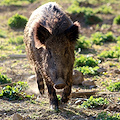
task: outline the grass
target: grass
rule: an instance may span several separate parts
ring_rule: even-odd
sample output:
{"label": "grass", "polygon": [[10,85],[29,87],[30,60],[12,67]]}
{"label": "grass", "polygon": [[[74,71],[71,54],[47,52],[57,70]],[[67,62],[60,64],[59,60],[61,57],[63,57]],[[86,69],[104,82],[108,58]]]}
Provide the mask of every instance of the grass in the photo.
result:
{"label": "grass", "polygon": [[91,48],[91,44],[87,37],[83,36],[79,36],[79,39],[77,40],[75,48],[76,50],[80,48],[82,49],[86,49]]}
{"label": "grass", "polygon": [[111,50],[107,51],[104,51],[99,54],[98,53],[98,57],[107,58],[119,58],[120,56],[120,50],[117,51]]}
{"label": "grass", "polygon": [[85,23],[90,25],[98,23],[102,21],[102,19],[95,15],[95,13],[93,9],[88,7],[78,7],[80,6],[76,4],[72,4],[67,10],[70,14],[79,14],[80,16],[80,14],[84,16],[85,22]]}
{"label": "grass", "polygon": [[79,71],[83,73],[83,75],[97,75],[98,74],[97,70],[100,68],[98,66],[94,67],[84,66],[82,67],[78,67],[74,68],[74,69]]}
{"label": "grass", "polygon": [[93,98],[93,96],[91,96],[86,102],[85,100],[81,106],[84,108],[94,108],[105,105],[106,107],[109,103],[109,102],[105,97],[105,99],[101,97],[97,98]]}
{"label": "grass", "polygon": [[0,84],[11,83],[11,79],[9,78],[5,75],[2,75],[0,72]]}
{"label": "grass", "polygon": [[0,97],[4,99],[7,99],[11,101],[12,100],[21,100],[26,99],[24,98],[30,99],[34,97],[34,95],[26,95],[28,94],[24,93],[24,90],[28,88],[27,82],[24,82],[20,81],[16,83],[15,82],[13,86],[10,86],[8,85],[2,88],[2,92],[0,93]]}
{"label": "grass", "polygon": [[[5,43],[0,45],[0,56],[3,58],[1,59],[6,58],[6,55],[12,54],[16,54],[20,53],[18,51],[24,48],[24,45],[19,41],[24,42],[21,40],[16,40],[17,36],[19,36],[23,34],[23,30],[21,33],[17,30],[18,31],[14,31],[14,29],[9,29],[6,24],[3,24],[3,26],[6,26],[7,32],[6,31],[2,33],[2,31],[1,30],[0,34],[2,34],[0,38],[0,43]],[[81,48],[83,50],[87,49],[87,53],[89,54],[91,49],[89,51],[89,48],[93,48],[94,46],[91,45],[92,41],[88,38],[92,32],[92,30],[91,29],[91,33],[88,35],[84,36],[80,36],[80,37],[76,46],[76,49]],[[86,64],[84,64],[81,68],[81,66],[74,68],[77,69],[83,72],[83,74],[88,76],[85,76],[85,79],[93,79],[93,75],[91,78],[91,75],[99,74],[97,72],[98,67],[99,68],[98,64],[95,66],[86,66]],[[85,10],[85,8],[82,8],[83,10],[84,11],[76,14],[81,15],[83,14],[84,18],[85,21],[86,17],[84,16],[89,14],[97,16],[97,14],[95,13],[93,13],[95,9],[90,9],[88,6],[87,9],[88,11]],[[105,119],[113,119],[117,120],[118,118],[120,119],[117,115],[112,116],[112,115],[103,116],[105,115],[103,114],[100,115],[102,116],[98,115],[99,118],[104,120]],[[113,0],[105,1],[107,0],[98,0],[100,1],[90,0],[92,1],[87,1],[91,4],[102,3],[102,5],[105,4],[101,1],[103,1],[109,4],[111,1],[111,4]],[[101,26],[101,24],[101,22],[98,27],[99,27],[99,29],[98,30],[94,29],[93,30],[94,31],[99,31],[101,29],[105,30],[104,29],[110,28],[110,27],[109,23]],[[26,95],[26,94],[24,91],[23,94],[19,93],[20,99],[27,99],[26,96],[30,98],[31,98],[31,95]],[[98,79],[97,77],[97,81],[104,79],[104,81],[107,81],[105,76],[105,75],[100,75]],[[100,13],[99,16],[102,14],[108,14],[112,11],[108,12],[107,9],[109,8],[105,8],[107,12],[105,13],[104,11],[100,10],[99,13]],[[100,48],[106,46],[102,46],[106,41],[103,40],[102,43],[100,40],[100,43],[98,41],[98,45],[99,44],[101,45]],[[24,6],[24,1],[19,1],[15,3],[9,3],[12,4],[19,4],[19,2],[23,3]],[[116,46],[115,50],[118,51],[120,49],[119,46],[116,45]],[[117,37],[117,43],[114,44],[118,44],[120,40],[120,37]],[[8,100],[11,98],[6,98],[6,96],[0,97]],[[31,100],[31,103],[35,104],[35,101],[33,100]],[[98,110],[96,109],[97,110],[93,111],[97,115]],[[16,69],[17,65],[11,68],[14,69],[12,70]],[[106,86],[104,87],[106,88],[109,86],[107,85],[109,84],[105,83]],[[13,35],[8,34],[12,31],[13,33]],[[95,53],[91,53],[95,56],[96,56],[97,52],[94,54]],[[72,107],[71,108],[73,107],[72,111],[73,110],[74,112],[74,106],[70,106]],[[87,114],[88,111],[86,111],[85,114],[88,115],[89,113]],[[61,2],[63,1],[58,2],[61,3],[60,5],[64,4]],[[5,63],[5,67],[7,67],[7,63]],[[46,105],[42,105],[48,107],[48,103]],[[94,108],[99,107],[102,105],[99,105]],[[110,39],[110,42],[115,40]],[[104,67],[104,64],[103,64],[99,65],[102,66]],[[109,76],[109,70],[108,71],[108,75],[106,75],[107,76]],[[5,15],[5,20],[7,16],[8,15]],[[12,89],[11,91],[15,90],[12,87]],[[106,32],[105,34],[104,33],[106,39]],[[20,12],[21,14],[22,10],[22,8]],[[15,12],[11,13],[9,16]],[[112,79],[109,77],[108,77],[108,79]],[[108,36],[111,36],[109,33]],[[114,39],[115,38],[113,34],[113,37]],[[40,116],[44,115],[40,113],[41,114]],[[85,27],[87,26],[83,26],[81,27]],[[94,28],[94,26],[90,26],[92,27]],[[112,38],[112,37],[108,37],[108,38]],[[10,43],[10,39],[11,37],[11,41]],[[116,53],[113,54],[113,55],[114,56]],[[89,73],[90,75],[89,77],[88,75]],[[58,95],[57,97],[60,99]],[[86,30],[88,29],[83,28]],[[100,53],[100,49],[99,52],[97,53]],[[11,100],[14,100],[14,96],[13,99]],[[15,98],[18,99],[19,101],[19,98]],[[116,0],[114,0],[115,3]],[[65,3],[67,2],[65,1],[64,1]],[[20,70],[19,70],[20,72],[22,71]],[[109,98],[110,100],[112,99],[110,98]],[[44,109],[44,108],[45,107],[41,108]],[[39,1],[42,2],[44,1]],[[88,28],[89,30],[89,25]],[[0,29],[2,30],[1,27]],[[95,107],[90,107],[93,108]],[[21,112],[22,114],[22,109]],[[36,112],[36,114],[35,117],[37,114]],[[30,114],[29,116],[31,117]],[[1,20],[3,20],[2,18]],[[117,35],[119,35],[118,33]],[[96,46],[98,47],[100,46]],[[16,86],[12,86],[14,87]],[[101,111],[103,111],[102,109]],[[90,114],[92,114],[91,112]],[[28,5],[28,2],[27,3]],[[101,9],[101,6],[100,7]],[[24,11],[25,13],[25,10]],[[116,15],[117,17],[117,14]],[[114,28],[113,29],[114,31]],[[84,33],[84,30],[83,31]],[[116,33],[115,34],[116,36]],[[109,46],[109,43],[108,44]],[[101,86],[100,87],[101,89]],[[7,88],[6,89],[7,91]],[[67,107],[66,108],[67,110]],[[23,110],[24,112],[24,109]]]}
{"label": "grass", "polygon": [[1,29],[0,30],[0,38],[6,38],[7,37],[6,32]]}
{"label": "grass", "polygon": [[112,115],[110,113],[104,112],[100,112],[102,113],[99,113],[96,119],[99,120],[120,120],[120,114],[116,114]]}
{"label": "grass", "polygon": [[15,49],[18,50],[25,50],[25,46],[23,40],[23,36],[17,36],[15,39],[14,37],[9,39],[8,42],[10,44],[15,45]]}
{"label": "grass", "polygon": [[82,72],[84,75],[89,74],[90,75],[94,75],[98,74],[97,70],[100,68],[98,66],[99,60],[97,60],[93,58],[88,56],[89,57],[82,55],[78,54],[80,55],[76,56],[74,64],[74,69],[75,69]]}
{"label": "grass", "polygon": [[98,65],[98,61],[91,57],[89,57],[82,55],[80,55],[76,57],[74,65],[76,67],[81,67],[85,66],[94,67]]}
{"label": "grass", "polygon": [[32,3],[36,1],[37,0],[2,0],[1,5],[19,5]]}
{"label": "grass", "polygon": [[95,13],[110,14],[113,12],[111,11],[113,11],[111,6],[103,5],[101,6],[100,7],[96,9]]}
{"label": "grass", "polygon": [[107,88],[109,91],[114,92],[119,92],[120,90],[120,82],[116,82],[114,83],[110,83],[110,84]]}
{"label": "grass", "polygon": [[120,15],[119,15],[115,17],[113,21],[114,24],[120,24]]}
{"label": "grass", "polygon": [[10,38],[8,41],[8,43],[15,45],[20,45],[24,43],[23,40],[23,36],[18,36],[15,38]]}
{"label": "grass", "polygon": [[109,33],[104,34],[101,32],[97,32],[92,34],[90,40],[91,38],[92,43],[98,45],[103,45],[103,43],[108,42],[112,42],[116,41],[116,40],[112,32],[107,32]]}

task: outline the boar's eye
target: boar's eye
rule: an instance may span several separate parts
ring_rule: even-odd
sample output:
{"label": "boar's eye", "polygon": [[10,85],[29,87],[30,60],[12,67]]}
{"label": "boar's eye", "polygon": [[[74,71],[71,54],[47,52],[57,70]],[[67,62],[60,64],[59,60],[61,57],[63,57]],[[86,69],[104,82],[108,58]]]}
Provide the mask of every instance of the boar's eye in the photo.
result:
{"label": "boar's eye", "polygon": [[68,48],[65,48],[64,56],[65,56],[66,58],[69,53]]}
{"label": "boar's eye", "polygon": [[48,54],[50,57],[51,58],[52,58],[52,54],[50,48],[48,48]]}

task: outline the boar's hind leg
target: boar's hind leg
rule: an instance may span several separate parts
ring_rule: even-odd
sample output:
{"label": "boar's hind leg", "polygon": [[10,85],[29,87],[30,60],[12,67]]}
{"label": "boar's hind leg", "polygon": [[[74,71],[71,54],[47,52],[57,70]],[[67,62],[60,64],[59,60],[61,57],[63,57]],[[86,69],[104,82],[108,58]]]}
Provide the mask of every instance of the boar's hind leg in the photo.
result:
{"label": "boar's hind leg", "polygon": [[52,84],[48,81],[46,83],[48,90],[48,94],[50,101],[50,108],[53,109],[58,110],[58,99],[57,98],[55,89],[54,89]]}
{"label": "boar's hind leg", "polygon": [[69,100],[70,95],[71,91],[71,85],[65,87],[63,92],[61,101],[65,103]]}
{"label": "boar's hind leg", "polygon": [[39,91],[41,95],[44,94],[44,84],[42,76],[38,70],[34,70],[36,71],[36,75],[38,87]]}

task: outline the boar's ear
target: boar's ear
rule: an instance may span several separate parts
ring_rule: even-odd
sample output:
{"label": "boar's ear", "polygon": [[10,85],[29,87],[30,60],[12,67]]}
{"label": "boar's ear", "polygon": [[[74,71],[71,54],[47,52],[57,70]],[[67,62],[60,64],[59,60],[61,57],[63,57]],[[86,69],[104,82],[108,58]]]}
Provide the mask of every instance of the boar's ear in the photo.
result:
{"label": "boar's ear", "polygon": [[70,41],[73,42],[74,42],[78,39],[80,27],[80,24],[76,21],[77,22],[73,22],[75,23],[65,31],[65,34]]}
{"label": "boar's ear", "polygon": [[48,40],[49,35],[50,37],[50,32],[43,26],[38,23],[35,25],[34,34],[34,38],[35,46],[38,50],[42,45],[43,47],[47,38]]}

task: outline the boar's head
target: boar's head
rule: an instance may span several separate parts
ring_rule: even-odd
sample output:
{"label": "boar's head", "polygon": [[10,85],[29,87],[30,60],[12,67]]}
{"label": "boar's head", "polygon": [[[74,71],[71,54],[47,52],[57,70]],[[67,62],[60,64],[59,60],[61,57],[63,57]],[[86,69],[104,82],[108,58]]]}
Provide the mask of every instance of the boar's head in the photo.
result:
{"label": "boar's head", "polygon": [[79,24],[80,23],[76,22],[67,29],[63,32],[59,34],[56,34],[50,33],[48,29],[47,29],[43,26],[39,24],[38,23],[36,29],[35,27],[35,31],[34,40],[36,49],[38,49],[38,50],[42,48],[43,50],[44,51],[40,53],[40,56],[42,56],[42,60],[41,62],[44,73],[47,75],[52,82],[55,88],[60,89],[64,88],[67,85],[72,84],[72,73],[74,61],[74,48],[77,37],[78,39],[79,31]]}

